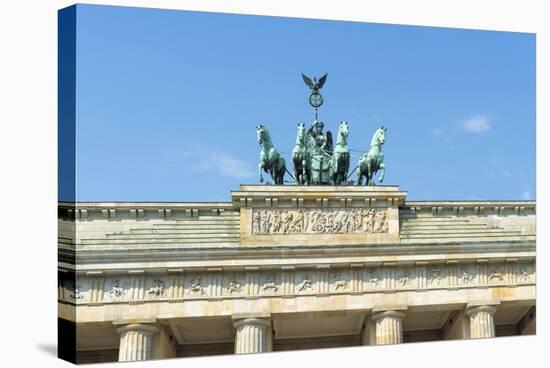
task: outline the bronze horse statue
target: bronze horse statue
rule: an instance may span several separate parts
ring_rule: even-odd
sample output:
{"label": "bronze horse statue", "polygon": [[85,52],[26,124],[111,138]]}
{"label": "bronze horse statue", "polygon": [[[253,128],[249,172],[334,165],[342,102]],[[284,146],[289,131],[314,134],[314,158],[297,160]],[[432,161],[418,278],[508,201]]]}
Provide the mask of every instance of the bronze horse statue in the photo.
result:
{"label": "bronze horse statue", "polygon": [[259,125],[256,127],[257,131],[257,140],[261,147],[260,156],[260,162],[258,166],[260,184],[263,183],[264,179],[262,173],[262,171],[269,173],[276,185],[280,185],[284,184],[284,176],[286,169],[286,164],[284,159],[273,146],[268,129],[264,125]]}
{"label": "bronze horse statue", "polygon": [[385,134],[387,129],[382,126],[376,130],[372,138],[369,151],[361,157],[358,163],[358,178],[357,185],[362,185],[363,181],[363,177],[365,177],[366,181],[365,185],[375,185],[373,178],[377,171],[381,170],[379,181],[381,183],[383,182],[385,171],[385,166],[383,162],[384,158],[382,151],[382,146],[385,141]]}
{"label": "bronze horse statue", "polygon": [[299,123],[297,132],[296,143],[294,148],[292,152],[292,159],[294,175],[295,180],[298,185],[305,185],[310,184],[309,160],[309,152],[306,145],[306,131],[304,123]]}
{"label": "bronze horse statue", "polygon": [[347,121],[341,121],[337,136],[337,141],[334,150],[332,158],[333,181],[335,185],[346,184],[347,180],[350,162],[350,155],[349,148],[347,142],[347,138],[349,133]]}

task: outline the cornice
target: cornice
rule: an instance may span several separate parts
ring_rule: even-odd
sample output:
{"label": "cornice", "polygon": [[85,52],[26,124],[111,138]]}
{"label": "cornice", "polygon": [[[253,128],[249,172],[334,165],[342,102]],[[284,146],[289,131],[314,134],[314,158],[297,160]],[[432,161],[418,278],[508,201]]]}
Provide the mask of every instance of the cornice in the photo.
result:
{"label": "cornice", "polygon": [[375,258],[392,259],[396,257],[410,258],[418,260],[427,259],[437,259],[446,260],[450,256],[475,259],[481,255],[485,258],[501,257],[500,254],[518,254],[518,257],[535,258],[536,244],[534,240],[515,240],[482,242],[478,241],[466,241],[445,243],[435,242],[420,244],[376,244],[354,245],[331,245],[305,246],[300,247],[292,246],[284,247],[254,246],[234,248],[208,248],[204,247],[192,248],[132,249],[81,249],[77,250],[65,249],[59,249],[58,256],[60,262],[89,266],[96,264],[117,263],[121,265],[144,262],[153,264],[163,262],[183,262],[198,263],[234,262],[238,259],[240,263],[254,265],[259,261],[276,264],[282,260],[305,264],[314,260],[324,259],[331,262],[350,263],[349,259],[354,259],[353,263],[362,262]]}

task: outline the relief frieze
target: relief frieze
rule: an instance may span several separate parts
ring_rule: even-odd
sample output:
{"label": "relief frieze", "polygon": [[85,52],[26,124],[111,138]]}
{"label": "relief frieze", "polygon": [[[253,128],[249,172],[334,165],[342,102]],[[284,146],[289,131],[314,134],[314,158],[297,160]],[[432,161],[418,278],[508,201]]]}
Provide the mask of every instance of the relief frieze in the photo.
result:
{"label": "relief frieze", "polygon": [[269,209],[254,210],[252,214],[252,234],[261,235],[317,234],[377,233],[388,233],[388,221],[387,210],[383,209],[363,208],[361,209],[293,209],[285,210],[277,209],[273,210]]}
{"label": "relief frieze", "polygon": [[[159,301],[169,298],[190,299],[206,299],[216,295],[231,298],[241,298],[246,296],[269,297],[280,295],[310,295],[314,294],[366,293],[392,291],[407,291],[423,289],[442,289],[451,286],[461,288],[483,287],[507,284],[511,286],[533,283],[535,279],[535,264],[522,262],[511,265],[502,263],[491,264],[485,269],[474,262],[457,265],[397,266],[391,268],[391,272],[387,272],[387,266],[377,266],[361,268],[311,269],[298,270],[268,271],[260,273],[257,278],[246,279],[238,272],[223,273],[223,283],[217,281],[213,278],[203,277],[203,273],[189,272],[185,278],[185,292],[175,293],[173,289],[176,285],[167,281],[168,279],[160,275],[139,278],[139,283],[130,283],[122,276],[106,277],[105,282],[105,293],[97,293],[107,302],[134,302],[138,300]],[[65,291],[60,300],[81,304],[102,302],[88,298],[95,286],[93,278],[81,277],[77,285],[71,280],[62,280],[61,284]],[[220,293],[216,294],[214,285],[220,286]],[[479,275],[486,275],[487,282],[483,282]],[[248,294],[244,295],[247,290],[253,290]]]}

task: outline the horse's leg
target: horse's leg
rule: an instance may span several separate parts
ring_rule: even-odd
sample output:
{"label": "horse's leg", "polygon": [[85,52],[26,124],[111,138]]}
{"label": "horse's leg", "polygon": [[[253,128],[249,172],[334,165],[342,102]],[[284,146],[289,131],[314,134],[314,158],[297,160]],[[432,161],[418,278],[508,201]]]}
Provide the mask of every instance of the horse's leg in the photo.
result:
{"label": "horse's leg", "polygon": [[381,162],[379,169],[380,167],[381,173],[379,181],[381,183],[383,182],[385,173],[385,165],[382,163]]}
{"label": "horse's leg", "polygon": [[302,185],[307,185],[309,180],[307,171],[306,160],[304,157],[302,160],[301,172],[302,178]]}
{"label": "horse's leg", "polygon": [[349,155],[346,155],[346,157],[344,167],[343,180],[345,183],[343,184],[348,184],[347,180],[348,176],[349,169],[350,159]]}
{"label": "horse's leg", "polygon": [[371,167],[368,168],[367,177],[367,185],[372,185],[374,184],[373,181],[374,172]]}
{"label": "horse's leg", "polygon": [[262,172],[264,169],[264,161],[262,160],[260,160],[260,162],[258,166],[259,178],[259,182],[262,183],[263,183],[264,179],[262,173]]}
{"label": "horse's leg", "polygon": [[274,184],[277,185],[279,180],[279,162],[277,161],[275,161],[271,169],[271,176]]}
{"label": "horse's leg", "polygon": [[340,159],[340,155],[337,153],[335,153],[334,162],[333,160],[334,164],[333,180],[335,185],[339,185],[340,183],[339,163]]}
{"label": "horse's leg", "polygon": [[286,165],[284,160],[281,155],[280,157],[279,155],[278,164],[278,183],[279,185],[283,185],[284,183],[284,177],[286,170]]}
{"label": "horse's leg", "polygon": [[344,184],[344,182],[346,178],[345,171],[345,156],[343,155],[341,156],[340,157],[338,167],[338,184]]}
{"label": "horse's leg", "polygon": [[300,168],[297,164],[297,162],[298,158],[296,157],[294,158],[293,159],[293,174],[297,184],[301,185],[301,175],[299,174],[301,166]]}
{"label": "horse's leg", "polygon": [[302,155],[300,158],[300,169],[298,173],[299,176],[300,174],[300,185],[305,185],[306,183],[306,161],[303,154]]}

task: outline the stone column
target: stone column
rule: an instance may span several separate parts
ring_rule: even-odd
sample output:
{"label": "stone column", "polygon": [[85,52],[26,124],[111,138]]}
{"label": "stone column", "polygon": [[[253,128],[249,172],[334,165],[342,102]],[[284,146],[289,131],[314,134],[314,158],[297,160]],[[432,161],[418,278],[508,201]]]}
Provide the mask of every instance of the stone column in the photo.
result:
{"label": "stone column", "polygon": [[119,361],[135,361],[148,360],[152,358],[153,342],[153,335],[160,331],[156,326],[149,324],[144,324],[136,323],[134,324],[127,324],[120,327],[116,330],[120,335]]}
{"label": "stone column", "polygon": [[272,339],[270,335],[271,331],[271,320],[267,318],[257,318],[254,317],[250,318],[246,318],[235,320],[233,323],[236,330],[235,341],[235,354],[244,354],[266,352],[272,350]]}
{"label": "stone column", "polygon": [[470,318],[470,338],[474,339],[481,338],[488,338],[495,337],[495,332],[494,315],[497,309],[493,306],[482,305],[478,306],[468,307],[464,313]]}
{"label": "stone column", "polygon": [[375,339],[376,345],[395,344],[402,343],[403,337],[402,320],[405,316],[404,312],[394,311],[385,311],[372,314],[372,319],[375,323],[376,336]]}

